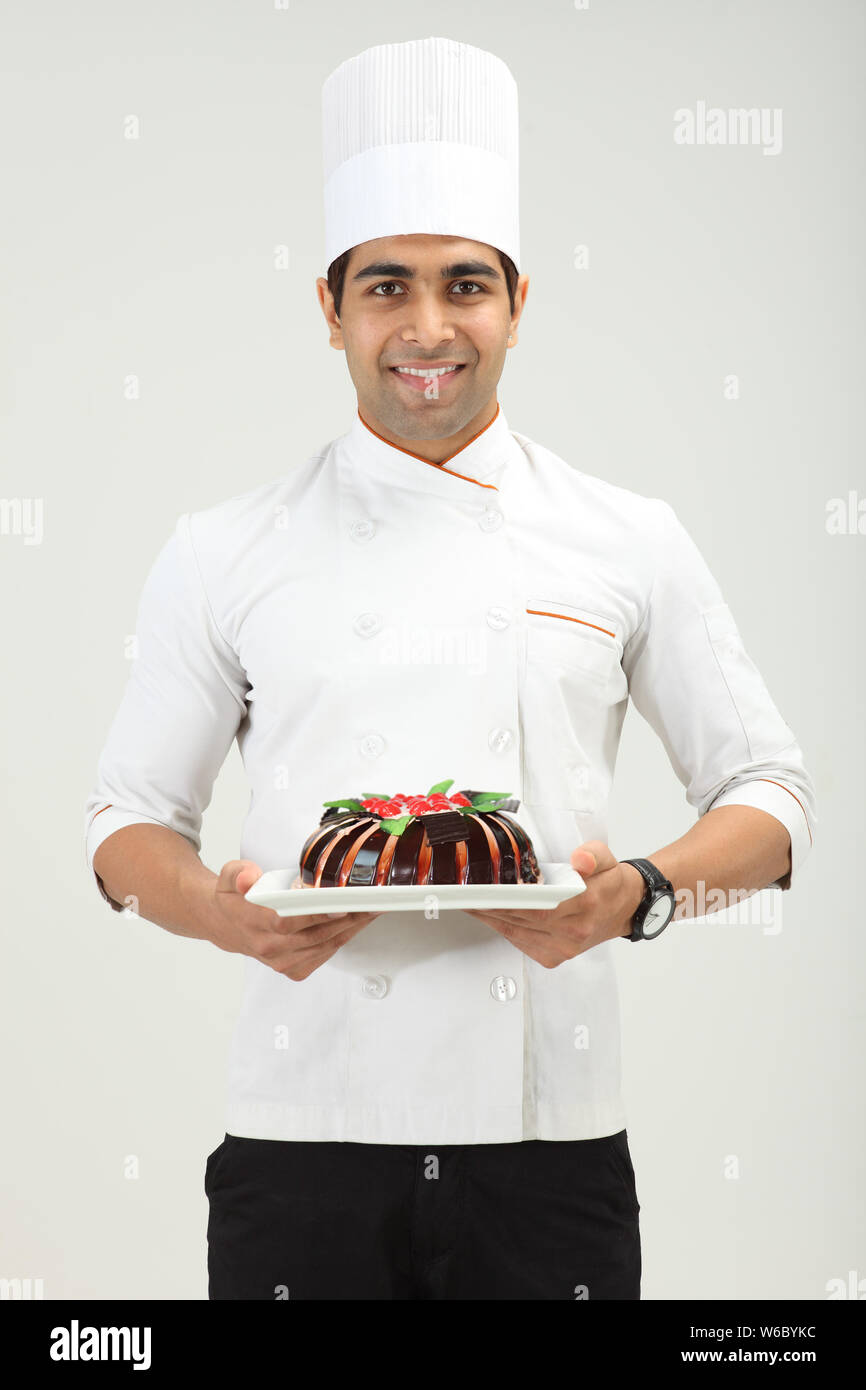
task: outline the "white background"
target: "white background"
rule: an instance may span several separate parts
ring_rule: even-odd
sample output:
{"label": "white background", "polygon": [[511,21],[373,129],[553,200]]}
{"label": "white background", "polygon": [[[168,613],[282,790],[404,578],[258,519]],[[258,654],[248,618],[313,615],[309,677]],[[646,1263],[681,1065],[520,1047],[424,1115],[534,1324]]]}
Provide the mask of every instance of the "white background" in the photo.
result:
{"label": "white background", "polygon": [[[518,346],[509,356],[499,395],[510,425],[590,473],[672,503],[717,577],[751,655],[802,746],[819,795],[816,846],[782,909],[782,931],[708,921],[673,926],[656,944],[621,949],[625,1099],[641,1209],[645,1298],[826,1298],[829,1279],[866,1278],[864,1207],[863,641],[866,534],[828,535],[827,503],[854,488],[863,499],[863,6],[782,0],[551,3],[301,3],[51,3],[6,10],[2,83],[6,360],[0,381],[4,496],[43,499],[43,543],[0,534],[3,606],[3,825],[2,1108],[0,1277],[42,1278],[45,1298],[206,1298],[204,1158],[221,1140],[225,1055],[241,991],[242,959],[110,911],[83,865],[83,805],[129,669],[124,653],[144,576],[178,517],[268,481],[350,427],[355,398],[343,356],[329,349],[313,283],[324,272],[320,150],[320,84],[337,63],[372,44],[440,34],[491,49],[508,62],[521,90],[522,267],[532,278]],[[629,710],[612,806],[611,845],[619,856],[649,854],[685,831],[695,817],[655,735]],[[783,109],[783,151],[674,144],[674,111],[697,105]],[[213,869],[235,856],[249,792],[233,747],[205,820],[202,857]],[[124,398],[127,375],[140,377],[140,399]],[[589,269],[574,269],[576,246],[588,246]],[[140,1178],[124,1178],[126,1156],[138,1156]],[[128,116],[139,118],[140,139],[123,138]],[[274,269],[277,246],[289,247],[288,270]],[[723,395],[728,375],[739,378],[739,400]]]}

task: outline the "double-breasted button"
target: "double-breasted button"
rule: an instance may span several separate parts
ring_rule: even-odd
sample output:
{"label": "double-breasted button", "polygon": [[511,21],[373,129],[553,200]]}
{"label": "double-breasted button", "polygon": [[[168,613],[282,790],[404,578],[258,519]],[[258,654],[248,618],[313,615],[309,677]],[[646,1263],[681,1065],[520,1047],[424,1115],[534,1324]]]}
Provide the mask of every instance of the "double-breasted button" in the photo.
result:
{"label": "double-breasted button", "polygon": [[489,609],[487,613],[487,622],[490,627],[495,630],[502,630],[508,627],[511,621],[511,615],[509,609],[502,607],[494,606]]}
{"label": "double-breasted button", "polygon": [[350,528],[350,535],[355,541],[364,542],[370,539],[375,532],[375,523],[367,518],[353,522]]}
{"label": "double-breasted button", "polygon": [[497,530],[502,526],[504,519],[503,513],[497,508],[488,506],[481,514],[478,519],[479,527],[486,532],[492,532]]}
{"label": "double-breasted button", "polygon": [[356,633],[363,637],[370,637],[376,634],[382,628],[382,618],[378,613],[372,612],[365,612],[360,614],[354,619],[353,626]]}
{"label": "double-breasted button", "polygon": [[380,756],[385,747],[385,741],[383,737],[375,732],[371,732],[361,738],[359,745],[361,754],[366,757],[373,758]]}
{"label": "double-breasted button", "polygon": [[503,751],[509,747],[512,741],[513,736],[511,730],[506,728],[496,728],[490,731],[488,738],[489,747],[494,751]]}
{"label": "double-breasted button", "polygon": [[493,979],[490,986],[490,990],[494,999],[500,1002],[505,1002],[509,1001],[515,997],[517,992],[517,986],[515,980],[511,977],[500,975]]}
{"label": "double-breasted button", "polygon": [[386,976],[379,975],[365,977],[362,982],[361,991],[364,996],[371,999],[381,999],[388,993],[389,987],[389,982]]}

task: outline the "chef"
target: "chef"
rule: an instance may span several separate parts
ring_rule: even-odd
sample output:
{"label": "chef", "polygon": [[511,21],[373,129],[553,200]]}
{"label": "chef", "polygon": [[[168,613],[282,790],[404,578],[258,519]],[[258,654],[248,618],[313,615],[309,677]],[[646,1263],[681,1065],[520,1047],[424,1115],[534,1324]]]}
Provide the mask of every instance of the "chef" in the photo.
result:
{"label": "chef", "polygon": [[[814,789],[797,742],[744,648],[731,608],[670,503],[611,485],[511,428],[496,390],[527,296],[518,235],[518,120],[515,81],[499,57],[456,41],[432,38],[373,47],[337,67],[323,86],[326,267],[317,289],[333,348],[344,352],[358,404],[344,431],[309,458],[292,457],[278,479],[177,519],[145,579],[137,616],[138,651],[86,807],[87,861],[108,903],[245,957],[245,990],[230,1055],[225,1138],[206,1160],[210,1298],[640,1298],[641,1256],[637,1196],[621,1090],[616,955],[626,949],[664,950],[670,917],[701,912],[702,893],[790,889],[813,840]],[[448,778],[454,786],[511,794],[541,860],[572,864],[587,888],[552,911],[393,912],[283,918],[243,896],[264,870],[291,867],[329,799],[422,792]],[[647,842],[619,861],[607,844],[607,809],[619,739],[629,698],[659,736],[697,820],[675,843],[652,847],[652,788],[646,788]],[[252,792],[238,858],[213,871],[199,859],[201,823],[218,771],[236,738]]]}

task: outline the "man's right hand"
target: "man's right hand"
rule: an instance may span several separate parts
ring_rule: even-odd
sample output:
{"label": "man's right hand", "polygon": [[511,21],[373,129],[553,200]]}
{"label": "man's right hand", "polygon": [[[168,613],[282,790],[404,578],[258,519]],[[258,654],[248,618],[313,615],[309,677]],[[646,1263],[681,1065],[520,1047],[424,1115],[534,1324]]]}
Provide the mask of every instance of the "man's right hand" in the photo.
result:
{"label": "man's right hand", "polygon": [[249,859],[226,862],[218,875],[204,885],[200,914],[205,937],[221,949],[250,956],[295,981],[302,981],[332,957],[337,950],[380,914],[356,912],[282,917],[274,910],[247,901],[244,895],[264,871]]}

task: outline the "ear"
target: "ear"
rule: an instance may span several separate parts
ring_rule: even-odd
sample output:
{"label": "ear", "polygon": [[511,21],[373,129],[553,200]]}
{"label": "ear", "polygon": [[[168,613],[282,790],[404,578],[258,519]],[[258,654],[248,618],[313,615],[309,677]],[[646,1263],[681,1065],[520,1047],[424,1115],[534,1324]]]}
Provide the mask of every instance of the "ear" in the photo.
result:
{"label": "ear", "polygon": [[329,341],[331,346],[339,350],[345,349],[340,321],[336,313],[334,299],[325,277],[318,277],[316,281],[317,296],[329,330]]}
{"label": "ear", "polygon": [[518,341],[518,325],[524,308],[529,285],[529,275],[521,274],[518,278],[515,294],[515,305],[510,324],[510,330],[506,345],[510,347],[516,345]]}

